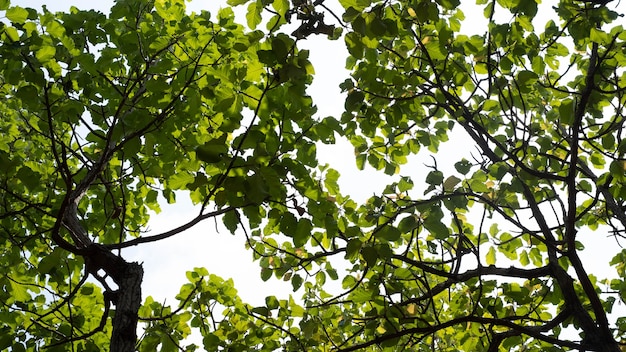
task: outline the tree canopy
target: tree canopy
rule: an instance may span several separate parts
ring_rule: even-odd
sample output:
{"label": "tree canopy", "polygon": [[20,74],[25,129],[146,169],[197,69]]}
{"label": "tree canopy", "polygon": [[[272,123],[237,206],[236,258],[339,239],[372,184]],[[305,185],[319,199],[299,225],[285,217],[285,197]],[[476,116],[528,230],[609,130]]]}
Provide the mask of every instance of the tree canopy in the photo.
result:
{"label": "tree canopy", "polygon": [[[457,0],[338,0],[228,0],[231,7],[244,6],[246,24],[237,24],[230,6],[216,12],[187,13],[183,0],[117,0],[108,14],[71,8],[66,14],[20,7],[0,0],[4,17],[0,28],[0,166],[0,348],[15,351],[278,351],[560,351],[564,350],[619,351],[626,348],[626,300],[626,251],[618,247],[626,234],[626,141],[623,136],[626,95],[626,33],[618,23],[623,15],[612,2],[563,0],[551,5],[519,0],[478,0],[470,16]],[[125,249],[176,236],[212,218],[220,218],[227,229],[244,238],[264,280],[290,280],[295,293],[289,297],[269,296],[260,307],[241,301],[233,284],[200,267],[190,271],[173,304],[160,303],[141,291],[143,267],[124,258]],[[319,116],[307,89],[316,76],[307,51],[298,48],[313,35],[344,41],[347,48],[344,111],[328,117]],[[362,185],[375,195],[360,203],[340,191],[338,165],[320,165],[315,152],[320,143],[333,144],[338,137],[351,141],[357,166],[396,176],[389,185]],[[156,234],[146,232],[149,218],[180,197],[189,197],[198,211],[192,221]],[[615,246],[597,250],[616,273],[591,272],[579,255],[599,237],[610,237]],[[459,153],[445,156],[440,151],[445,144],[453,144]],[[187,341],[194,333],[202,343]]]}

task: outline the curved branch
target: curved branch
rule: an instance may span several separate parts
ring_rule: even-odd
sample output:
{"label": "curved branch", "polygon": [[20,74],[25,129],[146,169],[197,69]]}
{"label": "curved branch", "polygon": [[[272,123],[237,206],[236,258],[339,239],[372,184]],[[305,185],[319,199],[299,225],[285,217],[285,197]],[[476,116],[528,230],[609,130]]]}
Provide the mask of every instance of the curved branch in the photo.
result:
{"label": "curved branch", "polygon": [[[229,207],[221,209],[215,211],[199,215],[190,221],[184,224],[166,232],[157,235],[145,237],[141,237],[124,242],[104,245],[105,248],[110,249],[120,249],[138,245],[144,243],[154,242],[171,237],[191,228],[206,219],[218,216],[237,209],[237,207]],[[244,206],[253,205],[251,204],[245,204]]]}
{"label": "curved branch", "polygon": [[457,325],[465,325],[468,323],[478,323],[488,325],[506,327],[539,340],[547,342],[557,346],[566,347],[573,349],[581,349],[584,344],[559,339],[554,337],[542,334],[542,332],[547,332],[566,319],[567,313],[562,312],[547,324],[540,326],[525,327],[505,319],[468,316],[458,318],[436,325],[425,327],[419,327],[411,328],[388,334],[380,335],[375,338],[359,344],[344,348],[336,349],[337,352],[348,352],[363,349],[370,346],[379,344],[386,341],[413,334],[432,334],[438,331]]}

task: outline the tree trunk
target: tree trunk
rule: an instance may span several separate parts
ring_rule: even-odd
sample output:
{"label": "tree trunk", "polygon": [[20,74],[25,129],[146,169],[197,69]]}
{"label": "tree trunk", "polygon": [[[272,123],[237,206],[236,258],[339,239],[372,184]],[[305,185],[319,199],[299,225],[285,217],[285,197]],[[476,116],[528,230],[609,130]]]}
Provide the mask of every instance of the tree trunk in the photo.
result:
{"label": "tree trunk", "polygon": [[[138,311],[141,305],[141,287],[143,276],[143,269],[141,265],[135,262],[128,263],[121,257],[114,254],[104,246],[99,244],[90,244],[84,254],[88,271],[95,273],[102,269],[117,284],[118,290],[114,292],[109,292],[108,295],[111,303],[115,304],[116,308],[112,321],[113,330],[110,342],[110,352],[134,352],[137,341],[137,333]],[[107,294],[105,291],[105,299],[107,299]]]}
{"label": "tree trunk", "polygon": [[140,264],[136,263],[126,263],[126,267],[118,283],[119,288],[117,294],[116,308],[112,322],[113,329],[111,338],[110,347],[110,352],[134,352],[137,339],[137,333],[138,313],[141,303],[141,286],[143,275],[143,270]]}

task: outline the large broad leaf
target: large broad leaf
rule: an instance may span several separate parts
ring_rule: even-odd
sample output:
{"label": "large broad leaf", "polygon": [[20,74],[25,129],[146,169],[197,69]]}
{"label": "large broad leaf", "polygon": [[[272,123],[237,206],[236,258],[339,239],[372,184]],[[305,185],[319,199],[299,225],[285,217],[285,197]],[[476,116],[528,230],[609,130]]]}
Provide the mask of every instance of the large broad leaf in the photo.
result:
{"label": "large broad leaf", "polygon": [[14,6],[6,10],[6,11],[5,15],[8,20],[14,23],[21,24],[22,24],[27,20],[28,16],[28,11],[25,9],[18,6]]}
{"label": "large broad leaf", "polygon": [[247,24],[251,29],[255,29],[261,22],[262,20],[261,13],[263,8],[260,6],[260,2],[254,1],[248,5],[246,16]]}

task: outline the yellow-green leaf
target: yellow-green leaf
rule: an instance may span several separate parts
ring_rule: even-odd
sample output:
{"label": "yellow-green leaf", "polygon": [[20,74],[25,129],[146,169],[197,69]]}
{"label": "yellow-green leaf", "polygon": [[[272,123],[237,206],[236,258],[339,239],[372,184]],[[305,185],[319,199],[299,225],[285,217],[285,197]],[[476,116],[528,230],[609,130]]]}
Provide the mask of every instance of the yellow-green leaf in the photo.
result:
{"label": "yellow-green leaf", "polygon": [[253,2],[248,5],[248,7],[246,17],[247,23],[249,27],[249,28],[254,29],[261,23],[262,17],[261,19],[261,14],[262,8],[258,6],[258,2]]}
{"label": "yellow-green leaf", "polygon": [[9,8],[6,12],[6,18],[12,21],[10,22],[23,24],[26,20],[28,16],[28,11],[25,9],[18,6],[16,6]]}
{"label": "yellow-green leaf", "polygon": [[9,27],[5,28],[5,33],[10,40],[14,42],[18,41],[19,39],[19,35],[16,28],[12,27]]}
{"label": "yellow-green leaf", "polygon": [[496,261],[496,252],[494,248],[495,247],[490,247],[487,253],[486,257],[486,261],[487,265],[495,265]]}
{"label": "yellow-green leaf", "polygon": [[51,46],[44,46],[37,50],[37,51],[35,55],[38,60],[42,63],[45,63],[49,61],[53,58],[54,58],[56,51],[55,47]]}

